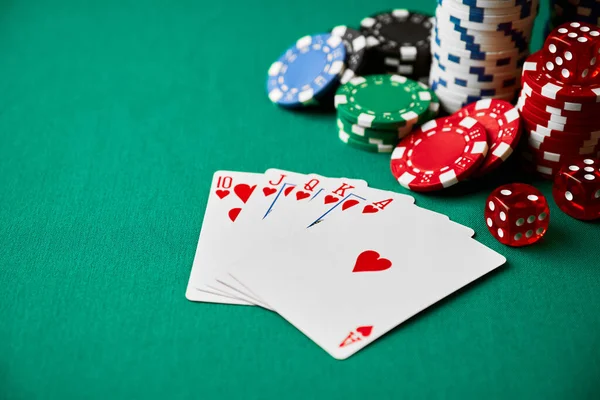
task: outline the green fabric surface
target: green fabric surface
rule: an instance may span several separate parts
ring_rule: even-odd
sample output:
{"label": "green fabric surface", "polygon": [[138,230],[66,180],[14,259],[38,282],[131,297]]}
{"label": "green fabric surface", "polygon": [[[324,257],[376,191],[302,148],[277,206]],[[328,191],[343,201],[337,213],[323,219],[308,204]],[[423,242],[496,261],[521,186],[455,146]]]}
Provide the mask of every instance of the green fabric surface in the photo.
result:
{"label": "green fabric surface", "polygon": [[[478,240],[508,257],[508,265],[418,315],[345,362],[336,361],[276,314],[252,307],[188,303],[184,294],[214,170],[225,169],[260,172],[270,167],[365,179],[374,187],[405,193],[389,172],[389,156],[361,152],[340,143],[333,114],[287,112],[272,105],[265,94],[266,72],[271,62],[298,37],[340,24],[357,25],[362,17],[381,10],[412,6],[432,12],[436,2],[330,0],[231,2],[105,0],[101,2],[7,0],[0,3],[0,399],[79,399],[136,398],[257,399],[452,398],[579,399],[600,397],[600,305],[599,224],[576,221],[559,211],[552,200],[549,182],[533,181],[549,197],[552,224],[543,242],[521,249],[504,247],[490,236],[483,221],[484,199],[498,184],[526,179],[510,167],[493,177],[442,193],[416,196],[417,205],[448,214],[452,219],[475,229]],[[539,47],[548,4],[544,2],[535,29],[535,47]]]}

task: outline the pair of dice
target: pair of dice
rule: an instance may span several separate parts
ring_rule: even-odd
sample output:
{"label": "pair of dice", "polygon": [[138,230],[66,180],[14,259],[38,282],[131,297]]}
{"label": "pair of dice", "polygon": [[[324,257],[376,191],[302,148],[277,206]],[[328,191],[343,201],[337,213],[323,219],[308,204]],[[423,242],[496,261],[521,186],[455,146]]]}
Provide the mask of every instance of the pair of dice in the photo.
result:
{"label": "pair of dice", "polygon": [[600,28],[596,25],[579,22],[568,22],[558,27],[546,40],[542,51],[546,62],[544,66],[545,72],[561,83],[569,85],[578,85],[585,86],[597,84],[600,80]]}
{"label": "pair of dice", "polygon": [[[528,245],[536,242],[543,237],[549,226],[549,210],[548,203],[542,193],[530,185],[516,183],[502,186],[494,190],[487,199],[484,213],[487,226],[494,237],[503,244],[518,247]],[[591,158],[579,158],[564,165],[555,177],[553,188],[553,197],[558,207],[568,215],[581,220],[592,220],[600,218],[600,160]]]}

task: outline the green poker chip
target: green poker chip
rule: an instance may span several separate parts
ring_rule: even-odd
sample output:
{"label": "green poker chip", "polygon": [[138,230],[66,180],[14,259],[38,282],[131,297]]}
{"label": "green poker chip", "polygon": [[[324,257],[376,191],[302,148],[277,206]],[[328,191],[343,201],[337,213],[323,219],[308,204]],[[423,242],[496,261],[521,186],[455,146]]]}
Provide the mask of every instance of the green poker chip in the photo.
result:
{"label": "green poker chip", "polygon": [[337,129],[346,132],[351,138],[367,143],[371,143],[390,144],[397,143],[402,136],[400,134],[397,130],[379,130],[372,128],[364,128],[342,118],[337,118]]}
{"label": "green poker chip", "polygon": [[412,125],[422,122],[430,112],[430,105],[432,97],[432,93],[425,85],[402,76],[384,74],[386,75],[371,75],[363,77],[357,77],[352,79],[337,90],[335,98],[335,106],[339,115],[347,120],[365,128],[392,129],[408,125]]}
{"label": "green poker chip", "polygon": [[[338,115],[337,124],[338,129],[348,133],[353,138],[363,142],[388,144],[396,142],[406,136],[416,127],[436,117],[439,111],[439,100],[435,93],[429,89],[426,85],[419,83],[421,90],[428,91],[431,96],[431,101],[427,111],[423,115],[416,124],[409,124],[391,129],[366,128],[359,125],[348,120],[342,115]],[[376,139],[370,141],[369,139]]]}
{"label": "green poker chip", "polygon": [[339,134],[339,139],[346,144],[352,147],[365,151],[376,153],[391,153],[397,145],[391,144],[369,143],[357,140],[352,137],[347,133],[340,129]]}

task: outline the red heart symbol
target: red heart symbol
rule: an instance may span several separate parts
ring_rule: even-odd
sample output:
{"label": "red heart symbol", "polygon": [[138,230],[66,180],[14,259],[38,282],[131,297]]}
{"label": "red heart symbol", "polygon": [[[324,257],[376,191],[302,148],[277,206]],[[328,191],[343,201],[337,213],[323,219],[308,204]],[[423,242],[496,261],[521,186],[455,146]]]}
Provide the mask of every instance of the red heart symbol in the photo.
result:
{"label": "red heart symbol", "polygon": [[289,194],[294,188],[294,186],[290,186],[284,189],[284,196],[286,196],[286,198]]}
{"label": "red heart symbol", "polygon": [[262,189],[265,196],[266,197],[267,197],[273,194],[277,191],[275,188],[266,187]]}
{"label": "red heart symbol", "polygon": [[235,222],[236,219],[240,213],[242,209],[240,208],[232,208],[228,213],[228,215],[232,222]]}
{"label": "red heart symbol", "polygon": [[356,329],[356,331],[362,335],[363,337],[367,337],[371,334],[373,327],[374,326],[361,326]]}
{"label": "red heart symbol", "polygon": [[229,190],[216,190],[216,193],[219,198],[222,199],[230,194]]}
{"label": "red heart symbol", "polygon": [[343,203],[342,207],[342,211],[343,211],[354,206],[359,203],[359,201],[354,199],[350,199]]}
{"label": "red heart symbol", "polygon": [[327,195],[326,197],[325,195],[324,202],[326,204],[328,204],[336,202],[339,200],[337,197],[331,195]]}
{"label": "red heart symbol", "polygon": [[296,193],[296,197],[298,201],[302,200],[310,196],[310,194],[302,191]]}
{"label": "red heart symbol", "polygon": [[376,213],[380,210],[379,209],[371,205],[364,206],[363,213]]}
{"label": "red heart symbol", "polygon": [[386,270],[390,268],[392,264],[389,259],[381,258],[379,253],[373,250],[366,250],[358,256],[354,267],[353,272],[373,272]]}
{"label": "red heart symbol", "polygon": [[251,187],[249,185],[245,184],[239,184],[234,187],[234,192],[240,199],[243,203],[247,203],[246,202],[249,198],[256,187],[256,185]]}

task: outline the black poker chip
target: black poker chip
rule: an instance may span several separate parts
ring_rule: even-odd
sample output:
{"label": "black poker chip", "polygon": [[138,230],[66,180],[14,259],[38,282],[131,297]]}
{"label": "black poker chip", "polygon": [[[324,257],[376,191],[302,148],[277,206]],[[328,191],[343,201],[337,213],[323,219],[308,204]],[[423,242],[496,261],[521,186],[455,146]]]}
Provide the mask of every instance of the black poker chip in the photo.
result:
{"label": "black poker chip", "polygon": [[361,31],[366,37],[368,46],[377,52],[389,57],[393,57],[405,62],[415,63],[419,58],[426,57],[430,52],[430,38],[433,25],[432,16],[426,14],[414,12],[404,9],[397,9],[389,12],[380,13],[363,19],[361,22]]}
{"label": "black poker chip", "polygon": [[367,44],[366,37],[358,30],[342,25],[334,27],[331,31],[331,34],[341,38],[346,48],[346,70],[341,79],[341,83],[344,84],[356,76],[360,76],[365,71]]}

